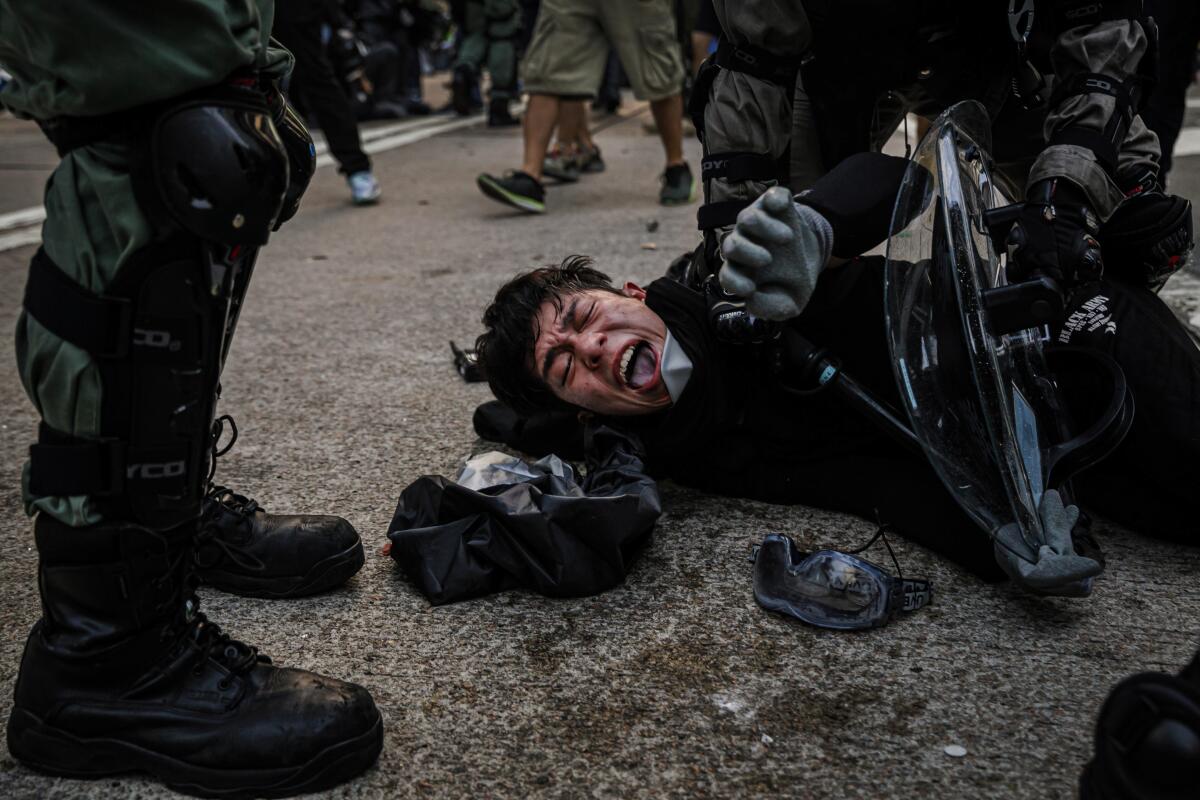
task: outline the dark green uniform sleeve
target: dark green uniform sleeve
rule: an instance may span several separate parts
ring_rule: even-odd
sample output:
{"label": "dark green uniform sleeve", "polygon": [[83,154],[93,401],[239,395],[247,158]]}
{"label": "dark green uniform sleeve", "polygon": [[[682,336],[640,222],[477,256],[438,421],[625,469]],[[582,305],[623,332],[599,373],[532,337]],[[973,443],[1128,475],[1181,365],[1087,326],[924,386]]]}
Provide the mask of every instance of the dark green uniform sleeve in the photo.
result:
{"label": "dark green uniform sleeve", "polygon": [[164,99],[218,83],[240,68],[254,68],[277,78],[288,71],[291,59],[286,50],[270,45],[269,36],[274,14],[274,0],[232,3],[221,0],[174,0],[170,2],[145,2],[141,0],[116,0],[100,3],[89,0],[0,0],[0,63],[14,78],[0,93],[0,102],[18,114],[44,120],[62,115],[89,116],[113,112]]}

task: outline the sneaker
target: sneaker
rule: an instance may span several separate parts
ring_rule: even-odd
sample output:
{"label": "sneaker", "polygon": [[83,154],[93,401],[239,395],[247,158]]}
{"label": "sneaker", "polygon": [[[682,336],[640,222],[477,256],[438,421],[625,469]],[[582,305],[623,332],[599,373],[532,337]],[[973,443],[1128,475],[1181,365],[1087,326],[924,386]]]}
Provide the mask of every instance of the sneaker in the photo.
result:
{"label": "sneaker", "polygon": [[364,170],[347,175],[347,181],[351,190],[353,204],[361,206],[375,204],[381,196],[381,188],[370,170]]}
{"label": "sneaker", "polygon": [[365,558],[360,538],[350,522],[340,517],[328,515],[284,515],[268,513],[252,500],[219,485],[208,492],[203,503],[200,529],[196,539],[197,574],[202,582],[218,589],[243,596],[271,598],[291,598],[311,595],[341,586],[362,568]]}
{"label": "sneaker", "polygon": [[561,182],[572,183],[579,180],[581,172],[580,158],[576,154],[557,144],[545,157],[543,163],[543,174]]}
{"label": "sneaker", "polygon": [[590,174],[601,173],[605,171],[606,165],[601,156],[599,147],[593,147],[580,155],[578,159],[581,172]]}
{"label": "sneaker", "polygon": [[532,213],[545,213],[545,191],[543,185],[529,174],[522,171],[509,171],[503,177],[497,178],[484,172],[477,177],[477,185],[486,196],[524,211]]}
{"label": "sneaker", "polygon": [[696,185],[689,167],[686,162],[682,164],[668,166],[660,178],[662,185],[660,193],[660,203],[667,206],[688,204],[696,199]]}

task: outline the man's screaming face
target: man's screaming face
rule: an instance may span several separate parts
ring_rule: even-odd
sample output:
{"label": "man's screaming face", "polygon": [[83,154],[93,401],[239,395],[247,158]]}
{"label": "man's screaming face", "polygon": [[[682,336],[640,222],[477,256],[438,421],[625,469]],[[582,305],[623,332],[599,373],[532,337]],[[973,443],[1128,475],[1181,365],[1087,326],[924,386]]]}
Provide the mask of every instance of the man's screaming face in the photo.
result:
{"label": "man's screaming face", "polygon": [[644,304],[645,291],[628,282],[619,294],[602,290],[589,290],[564,296],[559,307],[551,300],[543,302],[534,320],[536,335],[530,367],[545,383],[555,396],[573,405],[604,415],[631,415],[647,413],[670,405],[670,398],[660,373],[661,361],[667,330],[661,318]]}

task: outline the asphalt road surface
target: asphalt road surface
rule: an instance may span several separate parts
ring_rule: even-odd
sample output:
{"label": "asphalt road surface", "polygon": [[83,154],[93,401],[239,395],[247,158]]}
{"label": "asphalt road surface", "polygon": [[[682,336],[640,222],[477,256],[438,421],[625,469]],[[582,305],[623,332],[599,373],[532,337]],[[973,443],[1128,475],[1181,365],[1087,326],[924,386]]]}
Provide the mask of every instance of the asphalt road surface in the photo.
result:
{"label": "asphalt road surface", "polygon": [[[354,522],[368,549],[367,565],[344,589],[290,603],[242,599],[207,590],[201,594],[209,617],[282,664],[319,670],[369,687],[386,717],[386,746],[377,766],[330,797],[662,798],[711,796],[1069,798],[1091,749],[1094,718],[1111,685],[1134,671],[1179,669],[1195,652],[1200,605],[1196,551],[1148,539],[1100,522],[1098,532],[1110,565],[1087,600],[1034,599],[1004,585],[990,587],[916,546],[893,540],[904,574],[935,581],[934,605],[873,632],[849,634],[818,630],[761,610],[752,599],[748,547],[770,531],[786,532],[804,546],[857,546],[874,532],[869,522],[810,509],[721,499],[665,484],[666,515],[625,585],[596,597],[556,601],[518,591],[433,609],[380,551],[400,489],[423,474],[453,474],[464,458],[493,446],[475,438],[471,411],[490,396],[484,384],[464,385],[452,367],[447,341],[470,342],[478,332],[480,312],[501,281],[525,268],[585,252],[616,278],[648,282],[695,242],[695,206],[667,209],[656,204],[661,155],[657,138],[643,131],[644,107],[630,105],[597,136],[609,170],[549,191],[546,216],[522,216],[481,196],[474,175],[517,165],[520,133],[467,125],[415,137],[426,121],[390,128],[393,144],[373,157],[385,195],[376,208],[351,208],[345,185],[331,167],[320,170],[298,215],[262,253],[226,372],[221,411],[235,415],[242,433],[236,448],[219,462],[218,480],[278,511],[337,512]],[[22,642],[39,613],[32,539],[19,499],[19,473],[37,421],[9,357],[0,364],[0,718],[7,718]],[[29,124],[0,120],[0,229],[0,329],[13,330],[37,226],[27,221],[54,157]],[[0,750],[0,796],[154,798],[171,793],[138,778],[83,782],[41,776],[16,763]],[[1167,292],[1185,317],[1197,314],[1197,281],[1183,276]],[[1183,156],[1172,179],[1175,190],[1198,197],[1198,158]],[[699,145],[691,139],[686,154],[698,172]]]}

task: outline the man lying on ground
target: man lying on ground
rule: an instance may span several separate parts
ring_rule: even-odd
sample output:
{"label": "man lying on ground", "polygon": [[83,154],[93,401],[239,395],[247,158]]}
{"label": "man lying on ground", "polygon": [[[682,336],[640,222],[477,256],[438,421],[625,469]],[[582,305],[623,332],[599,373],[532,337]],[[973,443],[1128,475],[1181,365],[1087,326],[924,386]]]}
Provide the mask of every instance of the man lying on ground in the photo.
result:
{"label": "man lying on ground", "polygon": [[[829,391],[798,395],[777,374],[773,344],[723,341],[714,322],[713,293],[665,276],[643,288],[629,282],[618,288],[584,256],[570,256],[558,266],[537,269],[514,278],[500,290],[482,318],[487,329],[476,345],[496,398],[523,414],[572,407],[638,432],[646,447],[650,474],[706,491],[785,504],[803,504],[884,521],[908,538],[949,557],[985,579],[1002,579],[990,542],[953,499],[927,461],[899,445]],[[1064,315],[1052,331],[1053,342],[1104,350],[1123,367],[1138,410],[1127,438],[1107,460],[1077,477],[1074,484],[1079,504],[1137,531],[1175,540],[1194,539],[1190,495],[1200,470],[1200,352],[1166,305],[1146,289],[1106,278],[1072,290]],[[814,271],[815,288],[802,313],[784,324],[839,355],[845,370],[880,397],[900,408],[884,332],[881,257],[854,258],[842,266],[839,247],[823,247],[825,262]],[[842,221],[813,220],[810,233],[866,251],[875,243]],[[1091,326],[1078,321],[1108,316],[1110,324]],[[819,187],[805,200],[820,206]]]}

